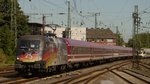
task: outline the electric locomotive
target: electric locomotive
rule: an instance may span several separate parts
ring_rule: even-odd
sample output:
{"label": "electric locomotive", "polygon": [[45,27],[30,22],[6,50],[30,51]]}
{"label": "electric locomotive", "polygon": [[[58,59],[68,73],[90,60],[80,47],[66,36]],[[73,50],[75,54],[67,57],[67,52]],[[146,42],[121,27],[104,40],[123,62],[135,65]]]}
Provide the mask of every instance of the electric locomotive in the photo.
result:
{"label": "electric locomotive", "polygon": [[18,39],[16,59],[15,68],[16,71],[21,72],[33,72],[33,73],[37,71],[39,72],[47,70],[47,71],[51,71],[56,69],[57,66],[62,65],[66,66],[67,62],[67,52],[66,45],[63,39],[50,38],[45,36],[39,35],[25,35]]}

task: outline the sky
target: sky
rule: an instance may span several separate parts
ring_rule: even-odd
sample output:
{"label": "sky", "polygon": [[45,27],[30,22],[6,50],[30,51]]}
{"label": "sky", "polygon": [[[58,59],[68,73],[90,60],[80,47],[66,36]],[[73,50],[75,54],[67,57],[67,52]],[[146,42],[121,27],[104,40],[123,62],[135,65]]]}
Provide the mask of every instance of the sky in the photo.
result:
{"label": "sky", "polygon": [[[71,4],[71,26],[79,26],[86,27],[90,28],[95,26],[95,19],[94,14],[96,13],[100,13],[97,17],[98,27],[101,28],[110,28],[115,34],[116,32],[116,27],[118,27],[119,31],[122,35],[125,41],[128,41],[129,37],[130,39],[132,35],[133,25],[133,21],[132,14],[134,11],[134,6],[138,4],[139,16],[141,19],[141,26],[145,26],[149,28],[140,28],[140,32],[150,32],[150,22],[150,0],[70,0]],[[68,10],[67,0],[18,0],[21,8],[23,12],[27,15],[29,15],[29,21],[31,22],[35,22],[42,23],[42,15],[44,14],[46,17],[46,24],[58,24],[62,26],[66,27],[67,23],[67,8]],[[39,15],[35,15],[35,13],[37,14]],[[62,13],[64,14],[59,14]],[[83,25],[80,24],[82,23]]]}

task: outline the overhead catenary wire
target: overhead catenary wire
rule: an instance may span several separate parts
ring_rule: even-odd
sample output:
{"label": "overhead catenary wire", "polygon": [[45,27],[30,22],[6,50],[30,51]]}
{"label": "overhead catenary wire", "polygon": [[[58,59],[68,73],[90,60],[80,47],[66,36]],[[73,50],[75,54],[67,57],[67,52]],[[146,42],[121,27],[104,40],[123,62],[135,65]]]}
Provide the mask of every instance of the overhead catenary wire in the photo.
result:
{"label": "overhead catenary wire", "polygon": [[[82,0],[72,0],[70,1],[74,3],[71,5],[72,12],[71,10],[72,14],[72,19],[76,20],[80,20],[80,21],[84,22],[85,25],[90,25],[86,23],[90,22],[90,23],[92,22],[93,24],[94,20],[91,16],[93,15],[91,15],[86,13],[86,15],[83,14],[87,11],[83,9],[83,7],[85,3],[83,3],[84,1]],[[60,5],[60,4],[50,0],[43,0],[41,1],[42,0],[37,1],[39,0],[31,0],[33,5],[32,6],[32,12],[36,10],[41,11],[42,11],[45,12],[46,10],[44,11],[43,10],[42,8],[44,7],[42,6],[57,8],[56,10],[62,9],[60,10],[63,11],[61,10],[65,11],[68,9],[65,7],[61,5],[65,5],[64,4]],[[118,18],[119,14],[119,12],[117,16],[116,14],[116,17],[112,17],[114,18],[110,20],[107,20],[107,23],[106,20],[102,19],[99,20],[104,24],[100,24],[105,26],[108,25],[110,23],[111,23],[111,25],[114,20],[113,19],[115,18],[115,21],[117,18],[117,20],[119,19],[124,21],[121,21],[124,25],[126,22],[122,17]],[[91,1],[89,0],[85,1],[88,3],[87,5],[88,7],[90,6],[94,6],[95,8],[90,7],[90,9],[95,10],[100,8],[97,7],[99,7],[96,2],[96,0]],[[125,0],[124,2],[125,2],[122,6],[120,10],[121,12],[123,11],[124,13],[124,10],[128,4],[129,0]],[[32,2],[34,1],[38,2],[40,1],[40,5],[41,4],[39,9],[36,3],[36,5]],[[100,14],[105,14],[106,18],[107,17],[105,13],[106,12],[101,11],[103,12],[99,11],[100,12],[102,13]],[[150,7],[148,7],[143,10],[148,10]],[[19,0],[23,2],[24,1],[26,0]],[[111,13],[109,12],[110,13],[106,13],[109,14],[110,17]],[[67,1],[65,0],[62,2]],[[46,11],[49,11],[49,8],[48,10]],[[112,22],[111,20],[112,20],[113,20]],[[79,18],[81,19],[78,19]]]}
{"label": "overhead catenary wire", "polygon": [[64,8],[59,5],[54,3],[49,0],[43,0],[44,2],[50,4],[55,7],[65,10],[67,9],[65,8]]}
{"label": "overhead catenary wire", "polygon": [[150,6],[141,11],[139,12],[142,13],[144,11],[148,11],[146,10],[150,9]]}

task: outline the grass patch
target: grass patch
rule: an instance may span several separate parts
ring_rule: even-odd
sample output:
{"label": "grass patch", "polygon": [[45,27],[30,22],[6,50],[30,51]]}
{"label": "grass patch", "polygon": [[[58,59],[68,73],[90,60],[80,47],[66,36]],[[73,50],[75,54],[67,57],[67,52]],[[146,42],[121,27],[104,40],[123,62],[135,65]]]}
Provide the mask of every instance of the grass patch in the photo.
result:
{"label": "grass patch", "polygon": [[6,60],[6,55],[4,53],[2,49],[0,49],[0,64],[4,64]]}
{"label": "grass patch", "polygon": [[14,65],[15,61],[15,56],[7,56],[7,62],[6,60],[5,64],[10,65]]}
{"label": "grass patch", "polygon": [[8,56],[5,54],[4,53],[2,49],[0,49],[0,68],[4,68],[11,65],[14,65],[15,60],[15,56]]}

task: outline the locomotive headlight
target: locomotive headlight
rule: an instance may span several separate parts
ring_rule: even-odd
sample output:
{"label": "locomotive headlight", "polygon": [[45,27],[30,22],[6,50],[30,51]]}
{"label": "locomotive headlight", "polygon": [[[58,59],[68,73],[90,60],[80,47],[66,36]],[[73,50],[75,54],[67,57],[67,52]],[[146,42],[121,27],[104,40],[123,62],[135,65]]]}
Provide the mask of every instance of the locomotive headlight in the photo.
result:
{"label": "locomotive headlight", "polygon": [[17,57],[17,60],[19,60],[19,57]]}
{"label": "locomotive headlight", "polygon": [[39,60],[42,60],[42,57],[39,57]]}

